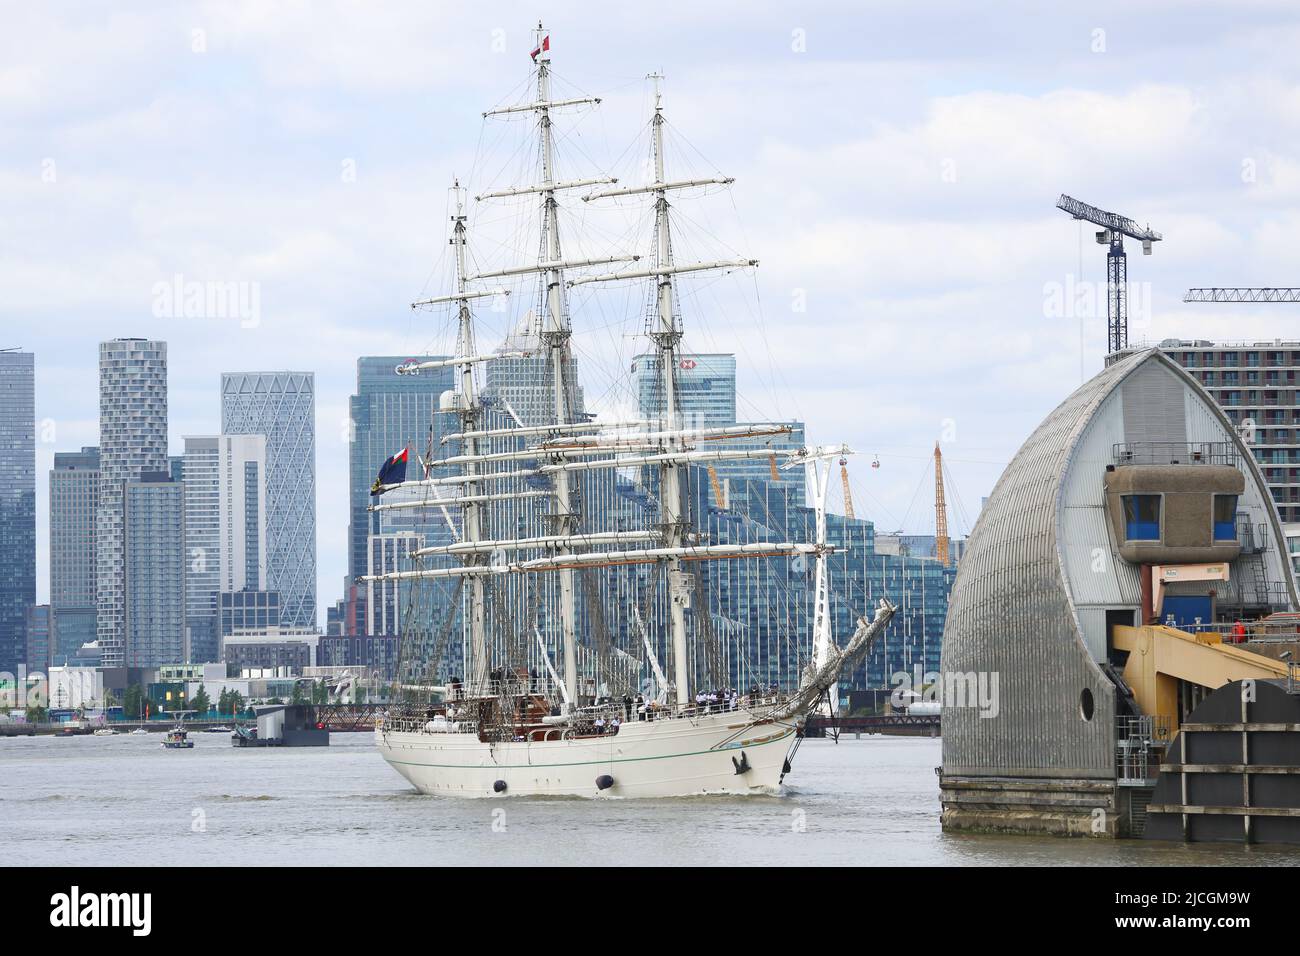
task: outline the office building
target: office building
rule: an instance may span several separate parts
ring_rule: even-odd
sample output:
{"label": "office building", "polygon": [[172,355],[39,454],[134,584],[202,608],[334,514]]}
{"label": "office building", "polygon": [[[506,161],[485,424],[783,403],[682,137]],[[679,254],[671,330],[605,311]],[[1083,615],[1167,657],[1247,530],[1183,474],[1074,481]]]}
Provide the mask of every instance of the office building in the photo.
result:
{"label": "office building", "polygon": [[0,672],[16,673],[26,654],[27,609],[36,601],[35,508],[35,369],[33,353],[2,351],[0,355],[0,543],[0,646]]}
{"label": "office building", "polygon": [[223,638],[223,655],[228,671],[239,673],[248,669],[267,668],[286,668],[288,673],[301,674],[304,668],[317,664],[320,635],[313,629],[272,626],[245,630]]}
{"label": "office building", "polygon": [[[678,407],[681,413],[682,428],[700,428],[733,425],[737,420],[736,358],[734,354],[679,354],[676,374]],[[661,415],[664,402],[661,363],[659,355],[653,353],[637,355],[630,366],[641,418],[656,418]]]}
{"label": "office building", "polygon": [[54,631],[51,653],[54,664],[69,664],[81,645],[96,641],[95,531],[100,479],[98,447],[84,447],[78,452],[56,453],[49,477],[49,526],[50,594]]}
{"label": "office building", "polygon": [[315,427],[314,374],[310,372],[223,373],[221,377],[223,435],[265,435],[265,500],[266,570],[263,588],[281,593],[283,623],[292,627],[316,628],[316,583],[317,565],[316,540]]}
{"label": "office building", "polygon": [[[676,401],[681,428],[689,429],[715,428],[739,425],[737,410],[736,360],[734,354],[716,353],[712,354],[682,354],[678,356]],[[782,458],[754,458],[716,461],[710,474],[706,469],[710,503],[720,507],[731,506],[730,495],[745,492],[745,481],[788,483],[795,504],[804,504],[806,493],[804,467],[782,468]],[[664,413],[663,382],[660,357],[654,354],[641,354],[633,362],[631,368],[640,417],[649,420],[661,419]],[[770,449],[776,451],[802,448],[805,443],[803,422],[789,421],[776,423],[788,427],[788,433],[736,441],[709,440],[698,444],[709,451]]]}
{"label": "office building", "polygon": [[[497,403],[511,421],[527,426],[546,424],[556,421],[553,382],[553,365],[540,334],[540,320],[529,313],[518,328],[507,337],[496,351],[494,358],[485,365],[483,395]],[[566,364],[566,378],[570,386],[570,398],[564,418],[569,421],[583,421],[585,417],[583,390],[578,384],[578,362],[572,355]]]}
{"label": "office building", "polygon": [[26,620],[26,639],[25,658],[26,666],[28,674],[45,673],[53,662],[52,657],[53,617],[50,605],[30,605],[27,611]]}
{"label": "office building", "polygon": [[[455,423],[454,415],[435,415],[440,395],[454,387],[454,368],[446,367],[398,375],[395,368],[411,359],[393,356],[381,357],[370,356],[358,358],[356,394],[349,399],[351,438],[349,446],[349,576],[353,579],[365,574],[368,563],[368,536],[379,531],[379,514],[366,510],[375,500],[369,491],[384,461],[404,448],[410,448],[407,478],[420,478],[418,457],[442,458],[446,450],[440,445],[442,423]],[[408,518],[417,531],[446,524],[434,509],[413,509]],[[364,618],[367,613],[363,606],[357,615]],[[425,356],[414,361],[428,361],[435,357]]]}
{"label": "office building", "polygon": [[167,453],[167,343],[130,337],[101,343],[99,361],[100,385],[100,477],[95,536],[96,570],[97,643],[104,666],[120,667],[128,664],[125,529],[124,531],[126,486],[146,473],[170,477],[170,463]]}
{"label": "office building", "polygon": [[317,666],[352,669],[356,677],[374,677],[383,682],[391,681],[396,678],[401,639],[395,635],[354,635],[350,636],[327,636],[320,639]]}
{"label": "office building", "polygon": [[[277,628],[281,626],[280,596],[278,592],[245,589],[238,591],[223,591],[216,596],[218,613],[216,630],[219,652],[221,643],[225,638],[237,633],[268,628]],[[219,653],[219,659],[224,659],[224,655]]]}

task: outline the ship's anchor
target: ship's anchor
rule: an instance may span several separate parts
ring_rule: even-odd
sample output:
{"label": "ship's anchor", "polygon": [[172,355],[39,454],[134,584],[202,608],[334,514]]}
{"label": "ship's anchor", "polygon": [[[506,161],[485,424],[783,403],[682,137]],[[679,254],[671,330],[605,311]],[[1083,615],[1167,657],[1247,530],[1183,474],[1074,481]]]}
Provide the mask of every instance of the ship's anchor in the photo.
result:
{"label": "ship's anchor", "polygon": [[733,756],[732,761],[735,775],[741,775],[750,771],[751,767],[748,761],[746,753],[742,751],[739,759]]}

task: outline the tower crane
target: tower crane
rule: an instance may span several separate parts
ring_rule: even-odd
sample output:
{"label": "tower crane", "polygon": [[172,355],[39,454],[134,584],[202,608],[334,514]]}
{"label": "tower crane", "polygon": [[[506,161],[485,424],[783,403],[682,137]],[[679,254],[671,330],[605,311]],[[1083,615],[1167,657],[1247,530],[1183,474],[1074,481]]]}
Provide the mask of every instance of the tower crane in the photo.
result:
{"label": "tower crane", "polygon": [[1184,302],[1300,302],[1300,288],[1245,287],[1213,288],[1193,288],[1188,290],[1183,299]]}
{"label": "tower crane", "polygon": [[943,481],[942,455],[938,441],[936,441],[934,453],[935,475],[936,546],[936,557],[944,567],[950,566],[949,543],[947,524],[947,513]]}
{"label": "tower crane", "polygon": [[849,479],[847,471],[847,458],[841,457],[839,461],[845,511],[845,517],[852,521],[855,517]]}
{"label": "tower crane", "polygon": [[724,510],[728,508],[728,503],[717,471],[714,465],[710,464],[707,467],[707,471],[713,491],[714,497],[718,507]]}
{"label": "tower crane", "polygon": [[1128,348],[1127,292],[1127,264],[1123,241],[1124,235],[1141,241],[1144,255],[1152,254],[1153,243],[1162,239],[1161,235],[1148,227],[1142,227],[1129,218],[1103,210],[1062,194],[1056,205],[1077,219],[1089,221],[1103,228],[1096,233],[1096,243],[1109,246],[1107,268],[1108,355]]}

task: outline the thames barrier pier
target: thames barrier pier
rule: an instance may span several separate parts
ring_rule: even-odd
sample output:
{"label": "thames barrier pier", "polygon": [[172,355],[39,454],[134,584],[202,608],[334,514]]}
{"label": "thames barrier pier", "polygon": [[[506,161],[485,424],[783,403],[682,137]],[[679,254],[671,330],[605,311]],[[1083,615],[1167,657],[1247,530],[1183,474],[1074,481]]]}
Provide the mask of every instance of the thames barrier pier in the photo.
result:
{"label": "thames barrier pier", "polygon": [[[1027,439],[999,479],[975,527],[956,578],[944,635],[941,669],[947,685],[943,698],[942,822],[945,829],[1198,840],[1300,842],[1300,685],[1294,679],[1297,599],[1278,511],[1246,440],[1196,380],[1160,351],[1154,349],[1113,354],[1106,368],[1063,401]],[[977,683],[998,688],[993,706],[950,691]]]}

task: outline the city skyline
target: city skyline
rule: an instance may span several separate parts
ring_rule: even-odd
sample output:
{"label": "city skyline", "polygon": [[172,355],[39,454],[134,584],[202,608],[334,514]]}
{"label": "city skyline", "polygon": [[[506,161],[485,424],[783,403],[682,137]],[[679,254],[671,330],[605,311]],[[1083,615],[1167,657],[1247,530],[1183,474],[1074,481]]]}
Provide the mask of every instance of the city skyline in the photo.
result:
{"label": "city skyline", "polygon": [[[940,436],[959,491],[970,505],[986,495],[1021,435],[1057,401],[1059,386],[1100,368],[1105,336],[1104,302],[1084,315],[1053,313],[1053,294],[1100,283],[1104,266],[1088,232],[1052,207],[1063,189],[1150,223],[1166,235],[1153,257],[1133,260],[1130,279],[1147,285],[1133,338],[1285,338],[1290,307],[1183,305],[1183,289],[1204,284],[1288,284],[1287,237],[1298,217],[1294,154],[1300,122],[1266,104],[1293,100],[1297,68],[1267,55],[1267,39],[1297,28],[1285,6],[1207,4],[1194,22],[1111,3],[1051,17],[1023,17],[1009,34],[957,3],[914,14],[756,10],[742,23],[668,4],[652,24],[636,24],[644,56],[610,51],[601,38],[628,25],[623,13],[597,25],[562,9],[550,20],[557,71],[598,95],[613,157],[634,137],[645,116],[647,71],[661,69],[669,118],[691,145],[730,176],[739,224],[719,225],[727,241],[762,260],[747,298],[733,290],[691,301],[688,349],[738,354],[743,417],[805,420],[811,441],[847,440],[861,455],[849,465],[880,528],[928,531],[927,511],[908,508]],[[317,375],[320,460],[347,456],[348,404],[357,355],[448,354],[451,330],[406,307],[413,298],[447,291],[434,263],[445,244],[448,183],[474,165],[469,153],[487,108],[503,100],[524,76],[535,11],[394,9],[382,19],[343,9],[324,19],[279,9],[253,23],[236,13],[185,4],[129,30],[103,7],[76,17],[54,10],[23,10],[26,36],[80,36],[78,64],[65,63],[66,44],[14,44],[10,62],[36,77],[58,62],[63,80],[40,102],[21,84],[0,94],[14,145],[0,165],[13,184],[14,230],[1,239],[13,285],[4,313],[38,357],[38,473],[50,469],[54,452],[95,444],[92,337],[139,334],[172,342],[171,441],[216,430],[211,381],[219,371],[257,367],[313,369]],[[348,565],[348,542],[331,517],[347,507],[348,477],[320,469],[319,603],[331,602]],[[226,314],[191,314],[173,290],[194,282],[235,283]],[[46,482],[37,481],[38,599],[47,599]],[[580,367],[599,373],[588,405],[603,397],[615,364],[605,347]],[[509,319],[483,308],[482,346],[492,348],[509,333]],[[224,130],[222,149],[174,151],[176,141],[197,141],[211,123]],[[847,104],[817,94],[827,84],[860,84],[873,94]],[[434,58],[413,52],[434,35],[457,35],[456,51]],[[217,95],[230,89],[258,93],[251,117]],[[1109,149],[1096,117],[1105,116],[1127,149]],[[127,195],[158,197],[125,216]],[[575,327],[600,326],[579,301]],[[72,234],[62,224],[93,212],[87,227]],[[110,88],[86,79],[97,74],[123,77]],[[130,222],[126,244],[108,241]],[[812,182],[850,185],[826,192]]]}

